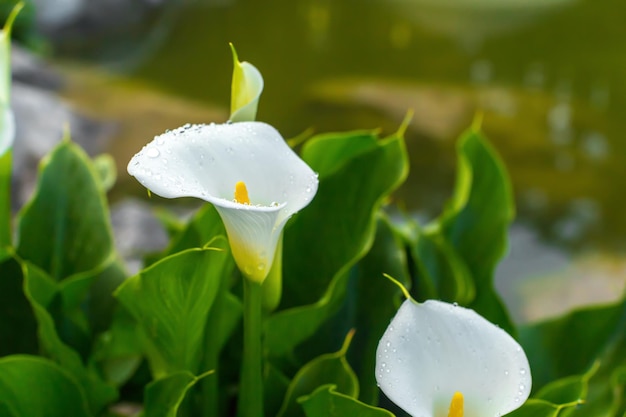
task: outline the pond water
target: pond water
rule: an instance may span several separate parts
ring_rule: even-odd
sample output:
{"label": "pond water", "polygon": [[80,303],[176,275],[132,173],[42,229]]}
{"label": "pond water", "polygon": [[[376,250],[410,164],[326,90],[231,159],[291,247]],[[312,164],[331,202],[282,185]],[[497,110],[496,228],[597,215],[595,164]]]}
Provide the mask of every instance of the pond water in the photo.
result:
{"label": "pond water", "polygon": [[[269,0],[262,3],[250,0],[197,0],[178,3],[166,9],[157,26],[147,27],[141,42],[127,51],[116,49],[113,63],[134,79],[187,99],[227,109],[232,65],[228,42],[234,42],[241,59],[254,63],[263,73],[266,83],[257,118],[275,125],[289,138],[311,127],[317,132],[381,127],[386,134],[396,130],[409,107],[416,111],[406,138],[411,156],[411,178],[396,198],[424,219],[435,215],[451,192],[455,164],[454,141],[469,124],[477,110],[484,113],[484,130],[503,157],[512,177],[518,206],[518,219],[512,233],[512,254],[498,272],[498,287],[513,306],[517,320],[533,318],[533,311],[523,310],[518,298],[548,290],[541,277],[548,275],[563,282],[552,291],[565,308],[591,299],[602,300],[618,297],[626,277],[622,256],[626,247],[626,139],[626,2],[613,0]],[[150,137],[138,137],[130,147],[139,148]]]}

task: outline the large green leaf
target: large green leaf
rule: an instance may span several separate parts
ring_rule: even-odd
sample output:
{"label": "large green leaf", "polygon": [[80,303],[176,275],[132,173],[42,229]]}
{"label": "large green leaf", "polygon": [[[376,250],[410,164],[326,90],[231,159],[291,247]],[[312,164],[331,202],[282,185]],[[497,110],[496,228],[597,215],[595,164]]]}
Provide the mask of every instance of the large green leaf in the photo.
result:
{"label": "large green leaf", "polygon": [[514,202],[509,176],[500,158],[481,133],[477,127],[473,127],[460,138],[458,145],[458,163],[456,185],[453,197],[442,215],[433,226],[451,245],[445,251],[455,250],[458,256],[453,258],[456,265],[461,259],[472,275],[476,289],[476,298],[468,305],[486,318],[513,333],[513,325],[499,297],[494,291],[493,280],[495,268],[507,249],[507,231],[515,213]]}
{"label": "large green leaf", "polygon": [[303,210],[287,227],[284,238],[283,274],[284,284],[283,307],[291,307],[315,302],[320,299],[335,276],[344,273],[367,252],[374,238],[376,213],[386,196],[402,183],[408,172],[407,155],[401,133],[380,141],[374,133],[355,132],[351,134],[326,135],[309,140],[302,149],[302,158],[319,174],[320,182],[317,194],[311,204]]}
{"label": "large green leaf", "polygon": [[530,399],[520,408],[506,415],[509,417],[558,417],[563,410],[574,407],[579,404],[577,402],[568,404],[558,405],[544,400],[534,399]]}
{"label": "large green leaf", "polygon": [[2,416],[19,417],[87,417],[92,415],[88,410],[86,400],[80,386],[72,376],[59,366],[52,362],[39,357],[16,355],[0,358],[0,412]]}
{"label": "large green leaf", "polygon": [[367,417],[395,417],[392,413],[386,410],[368,405],[357,400],[347,395],[335,391],[335,386],[331,385],[326,385],[317,389],[310,395],[299,398],[299,401],[305,411],[306,417],[346,417],[350,416]]}
{"label": "large green leaf", "polygon": [[298,403],[298,399],[303,396],[310,394],[320,386],[330,384],[334,385],[338,391],[350,397],[354,398],[358,397],[359,388],[358,379],[348,363],[345,356],[352,338],[352,332],[347,337],[342,348],[337,353],[327,354],[323,355],[314,359],[299,370],[289,385],[283,404],[277,416],[282,417],[303,416],[304,414],[302,409]]}
{"label": "large green leaf", "polygon": [[142,339],[137,331],[137,322],[123,306],[118,305],[114,315],[109,329],[101,334],[97,340],[90,359],[95,362],[101,370],[106,381],[116,386],[120,386],[130,378],[140,365],[143,355]]}
{"label": "large green leaf", "polygon": [[556,380],[543,387],[536,395],[525,403],[518,409],[507,415],[514,417],[555,417],[559,416],[563,417],[571,415],[579,406],[585,402],[587,397],[590,378],[595,375],[598,369],[598,363],[583,374],[568,377]]}
{"label": "large green leaf", "polygon": [[195,375],[198,369],[207,318],[216,295],[228,260],[227,243],[223,238],[214,242],[215,247],[204,249],[191,249],[167,257],[156,263],[124,282],[116,292],[116,296],[137,321],[144,340],[144,347],[155,377],[159,378],[178,371],[188,371]]}
{"label": "large green leaf", "polygon": [[403,242],[393,229],[385,216],[380,216],[377,225],[376,237],[372,247],[366,256],[355,266],[354,277],[356,283],[349,291],[346,302],[351,307],[348,311],[353,320],[348,324],[356,330],[348,358],[358,376],[360,384],[360,400],[370,404],[377,404],[379,391],[375,378],[376,351],[379,341],[397,310],[401,302],[399,288],[382,274],[389,274],[408,287],[410,278],[408,273],[406,255]]}
{"label": "large green leaf", "polygon": [[[205,204],[198,210],[180,232],[174,234],[168,246],[162,253],[151,256],[147,259],[147,264],[151,264],[164,257],[187,249],[202,247],[218,236],[226,236],[226,232],[220,217],[212,204]],[[161,213],[161,217],[166,216]]]}
{"label": "large green leaf", "polygon": [[[295,347],[313,335],[342,305],[351,269],[367,252],[373,243],[376,227],[376,215],[382,202],[405,178],[407,171],[407,159],[402,136],[396,135],[381,141],[372,133],[368,134],[357,132],[352,134],[327,135],[309,140],[303,151],[303,157],[312,167],[321,169],[319,190],[311,205],[301,212],[285,232],[283,273],[284,283],[283,307],[292,306],[271,316],[266,323],[266,347],[270,356],[279,357],[292,352]],[[304,303],[313,303],[303,306],[293,307]]]}
{"label": "large green leaf", "polygon": [[[598,369],[589,379],[589,392],[584,403],[579,407],[571,411],[568,415],[579,417],[623,417],[626,412],[626,353],[626,299],[613,305],[590,307],[573,312],[563,317],[523,328],[521,333],[523,345],[527,351],[532,368],[542,370],[535,373],[538,384],[555,377],[572,374],[588,368],[593,364],[599,364]],[[577,349],[569,349],[563,346],[575,346]]]}
{"label": "large green leaf", "polygon": [[525,326],[520,329],[520,340],[529,359],[533,375],[533,381],[535,388],[539,388],[550,381],[568,376],[584,373],[600,356],[607,347],[607,344],[624,331],[626,319],[626,301],[611,305],[587,308],[575,311],[563,317]]}
{"label": "large green leaf", "polygon": [[206,373],[197,377],[186,371],[180,371],[158,380],[152,382],[146,387],[145,394],[144,415],[147,417],[176,417],[180,406],[183,401],[188,390],[209,373]]}
{"label": "large green leaf", "polygon": [[441,231],[436,225],[425,228],[420,227],[416,222],[411,222],[407,238],[409,243],[411,256],[415,265],[415,287],[413,291],[416,300],[423,301],[430,299],[439,299],[464,305],[470,304],[475,296],[475,287],[472,275],[467,265],[445,237],[441,235]]}
{"label": "large green leaf", "polygon": [[79,354],[63,342],[59,336],[53,319],[46,307],[54,300],[59,291],[57,283],[37,266],[24,262],[22,266],[25,280],[24,292],[31,305],[38,323],[38,337],[40,348],[43,354],[62,366],[82,386],[91,411],[96,414],[106,405],[116,399],[117,391],[103,380],[96,370],[91,368],[83,363]]}
{"label": "large green leaf", "polygon": [[24,208],[19,216],[19,225],[18,254],[43,270],[57,281],[95,269],[112,258],[113,245],[108,211],[101,182],[86,154],[77,145],[65,139],[42,163],[37,189],[34,198]]}

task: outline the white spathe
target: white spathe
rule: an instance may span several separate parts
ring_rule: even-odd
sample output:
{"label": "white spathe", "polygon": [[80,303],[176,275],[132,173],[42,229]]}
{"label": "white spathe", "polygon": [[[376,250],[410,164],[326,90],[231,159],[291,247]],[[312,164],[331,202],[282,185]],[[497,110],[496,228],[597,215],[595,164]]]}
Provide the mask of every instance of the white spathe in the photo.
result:
{"label": "white spathe", "polygon": [[259,99],[264,87],[264,80],[259,70],[253,65],[247,62],[239,62],[235,48],[231,43],[231,48],[233,56],[234,64],[231,88],[231,110],[230,121],[234,122],[251,121],[255,121]]}
{"label": "white spathe", "polygon": [[[156,194],[166,198],[193,197],[202,199],[213,204],[221,216],[227,231],[234,258],[241,271],[250,279],[261,282],[265,279],[272,264],[277,243],[286,222],[295,213],[310,203],[317,190],[318,178],[311,168],[292,151],[278,131],[268,124],[257,122],[241,122],[237,123],[198,125],[187,125],[156,137],[131,159],[128,166],[128,173],[137,178],[141,184]],[[235,185],[240,181],[245,182],[251,204],[242,204],[234,201]]]}
{"label": "white spathe", "polygon": [[408,298],[402,305],[381,339],[377,349],[376,378],[381,389],[393,402],[414,417],[446,417],[454,392],[460,392],[464,398],[464,417],[494,417],[501,416],[521,406],[529,396],[531,385],[531,376],[528,360],[520,345],[507,333],[472,310],[444,302],[432,300],[419,304]]}

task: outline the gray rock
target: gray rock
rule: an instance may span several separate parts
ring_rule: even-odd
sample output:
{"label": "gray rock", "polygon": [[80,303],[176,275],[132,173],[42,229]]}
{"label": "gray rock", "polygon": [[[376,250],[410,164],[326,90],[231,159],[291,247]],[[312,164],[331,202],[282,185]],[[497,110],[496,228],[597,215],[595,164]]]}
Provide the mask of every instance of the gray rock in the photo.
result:
{"label": "gray rock", "polygon": [[13,190],[13,208],[21,207],[31,195],[36,182],[37,167],[41,158],[48,154],[63,137],[65,128],[69,127],[72,140],[79,144],[91,155],[96,154],[103,151],[114,130],[114,125],[94,121],[80,115],[59,99],[54,93],[38,87],[18,82],[13,82],[11,100],[16,119],[16,137],[13,149],[13,173],[14,177]]}
{"label": "gray rock", "polygon": [[17,44],[13,43],[11,47],[11,68],[13,81],[15,81],[49,90],[59,90],[63,85],[63,81],[62,76],[43,60]]}
{"label": "gray rock", "polygon": [[138,272],[143,265],[143,257],[148,253],[162,250],[167,246],[169,239],[165,230],[152,211],[152,206],[137,199],[129,198],[114,205],[111,210],[111,217],[116,246],[127,267],[128,271],[132,275]]}

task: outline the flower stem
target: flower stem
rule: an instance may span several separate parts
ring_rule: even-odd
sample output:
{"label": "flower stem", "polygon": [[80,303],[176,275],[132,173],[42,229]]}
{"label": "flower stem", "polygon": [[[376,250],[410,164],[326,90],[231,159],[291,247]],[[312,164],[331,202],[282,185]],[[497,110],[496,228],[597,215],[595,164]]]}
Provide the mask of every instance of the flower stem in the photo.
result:
{"label": "flower stem", "polygon": [[244,328],[243,355],[238,403],[238,417],[263,417],[263,392],[262,369],[262,345],[261,341],[262,325],[262,288],[260,284],[244,277],[244,286],[243,299],[244,309],[243,324]]}
{"label": "flower stem", "polygon": [[0,157],[0,249],[11,245],[11,164],[11,156],[12,152],[10,150]]}

